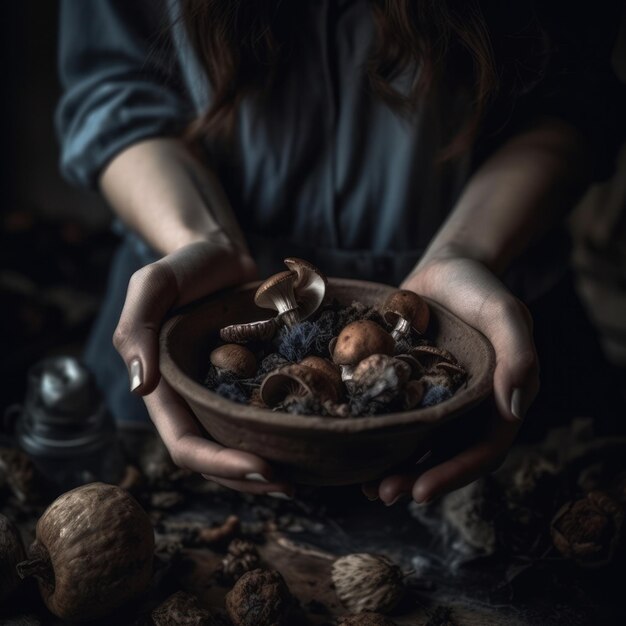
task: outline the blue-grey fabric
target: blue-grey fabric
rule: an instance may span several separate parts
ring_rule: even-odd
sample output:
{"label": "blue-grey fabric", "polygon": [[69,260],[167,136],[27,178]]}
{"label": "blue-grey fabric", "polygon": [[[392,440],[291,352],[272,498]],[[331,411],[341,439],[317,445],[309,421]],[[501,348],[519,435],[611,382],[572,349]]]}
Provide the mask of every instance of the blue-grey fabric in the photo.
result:
{"label": "blue-grey fabric", "polygon": [[[436,152],[450,139],[451,121],[468,105],[464,92],[441,86],[410,120],[399,116],[371,93],[364,68],[374,43],[375,30],[369,0],[303,0],[297,43],[287,68],[269,97],[263,101],[245,100],[238,113],[234,140],[228,151],[207,143],[208,158],[225,189],[263,275],[279,269],[284,255],[303,256],[331,275],[399,283],[413,267],[450,210],[476,164],[532,116],[546,114],[561,116],[585,131],[597,163],[609,163],[618,143],[593,129],[610,119],[611,78],[607,76],[607,58],[600,53],[577,69],[576,32],[563,39],[565,61],[551,69],[547,81],[521,99],[515,110],[495,110],[485,126],[492,131],[465,157],[443,166],[436,163]],[[178,135],[194,117],[206,110],[211,101],[211,90],[189,44],[180,21],[178,0],[61,0],[60,75],[65,90],[55,116],[61,145],[61,168],[66,178],[79,185],[95,188],[101,170],[122,149],[145,138]],[[98,361],[113,361],[110,337],[121,308],[126,284],[131,272],[155,257],[136,237],[131,234],[114,266],[109,293],[88,351],[90,364],[99,371]],[[567,245],[562,236],[553,235],[515,264],[508,281],[520,296],[529,301],[555,284],[566,268]],[[506,3],[506,11],[495,3],[485,2],[495,21],[513,33],[533,3]],[[564,2],[542,3],[553,10],[553,24],[560,24],[556,8]],[[113,373],[100,376],[113,389]],[[399,76],[396,85],[403,90],[406,77]],[[115,375],[125,374],[119,363]],[[516,17],[513,6],[524,9]]]}

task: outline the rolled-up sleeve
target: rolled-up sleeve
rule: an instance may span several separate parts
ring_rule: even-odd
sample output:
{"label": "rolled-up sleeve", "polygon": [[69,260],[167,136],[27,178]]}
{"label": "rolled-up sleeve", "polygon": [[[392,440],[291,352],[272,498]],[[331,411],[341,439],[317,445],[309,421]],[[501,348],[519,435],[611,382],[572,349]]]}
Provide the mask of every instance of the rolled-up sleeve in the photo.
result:
{"label": "rolled-up sleeve", "polygon": [[165,3],[146,0],[62,0],[60,14],[59,69],[63,92],[56,111],[56,125],[61,147],[60,165],[63,175],[74,184],[95,188],[100,172],[117,153],[135,142],[152,137],[179,134],[193,116],[193,111],[182,82],[170,34]]}

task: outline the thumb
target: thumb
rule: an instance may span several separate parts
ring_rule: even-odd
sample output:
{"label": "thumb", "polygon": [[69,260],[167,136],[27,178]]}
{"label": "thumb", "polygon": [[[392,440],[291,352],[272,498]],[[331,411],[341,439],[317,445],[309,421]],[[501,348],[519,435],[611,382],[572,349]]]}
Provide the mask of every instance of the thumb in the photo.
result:
{"label": "thumb", "polygon": [[129,375],[131,391],[143,395],[151,393],[158,384],[160,377],[158,366],[158,337],[162,322],[167,312],[174,304],[178,298],[178,287],[173,273],[167,264],[156,262],[140,269],[131,276],[123,309],[113,336],[113,344],[126,364]]}
{"label": "thumb", "polygon": [[225,287],[254,279],[256,270],[254,262],[248,255],[234,254],[231,249],[204,242],[196,242],[178,250],[156,262],[142,268],[133,274],[129,282],[125,303],[112,341],[128,367],[131,391],[143,395],[151,393],[159,383],[159,334],[164,318],[172,307],[187,303]]}

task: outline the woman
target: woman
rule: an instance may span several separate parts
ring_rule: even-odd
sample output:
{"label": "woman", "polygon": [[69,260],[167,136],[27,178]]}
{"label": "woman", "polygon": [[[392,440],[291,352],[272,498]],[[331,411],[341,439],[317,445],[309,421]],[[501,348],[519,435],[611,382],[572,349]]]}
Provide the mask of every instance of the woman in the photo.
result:
{"label": "woman", "polygon": [[[607,61],[620,3],[606,3],[592,15],[559,3],[511,3],[391,0],[320,0],[304,2],[225,0],[171,0],[159,8],[147,1],[101,0],[89,3],[63,2],[60,63],[65,92],[58,111],[63,173],[78,184],[99,187],[121,220],[125,241],[115,260],[109,292],[86,355],[118,419],[140,418],[139,403],[132,404],[122,374],[127,367],[132,392],[141,397],[175,462],[231,488],[255,493],[294,494],[287,477],[274,476],[268,462],[247,453],[226,449],[204,438],[185,404],[159,376],[157,354],[158,330],[169,308],[276,270],[285,254],[307,258],[328,274],[398,283],[438,301],[488,336],[496,351],[493,414],[482,438],[419,474],[399,472],[363,489],[389,505],[405,494],[422,503],[469,482],[496,466],[507,453],[539,388],[539,368],[529,307],[552,312],[545,299],[558,294],[573,329],[584,328],[566,275],[566,247],[558,225],[592,178],[607,175],[617,146],[614,120],[616,86]],[[550,356],[565,345],[563,325],[553,329],[551,314],[545,318],[546,360],[553,382],[559,383],[560,368]],[[572,390],[555,385],[548,398],[569,397]],[[114,345],[124,361],[112,357],[108,344],[115,328]]]}

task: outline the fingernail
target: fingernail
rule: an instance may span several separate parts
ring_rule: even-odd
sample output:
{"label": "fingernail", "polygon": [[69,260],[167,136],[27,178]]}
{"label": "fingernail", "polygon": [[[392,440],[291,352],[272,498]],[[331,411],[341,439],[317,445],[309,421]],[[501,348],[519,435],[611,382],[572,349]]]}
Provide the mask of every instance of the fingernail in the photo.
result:
{"label": "fingernail", "polygon": [[378,495],[370,496],[366,494],[367,499],[370,501],[374,501],[378,500]]}
{"label": "fingernail", "polygon": [[402,493],[400,494],[390,502],[384,504],[388,507],[392,506],[395,504],[402,498],[408,494]]}
{"label": "fingernail", "polygon": [[514,388],[512,393],[511,400],[511,412],[517,419],[522,420],[525,416],[527,409],[524,397],[523,389],[519,388]]}
{"label": "fingernail", "polygon": [[286,500],[292,500],[293,498],[285,493],[283,492],[268,492],[267,495],[274,498]]}
{"label": "fingernail", "polygon": [[136,390],[142,384],[143,380],[143,374],[141,361],[137,357],[130,362],[130,391],[132,392]]}
{"label": "fingernail", "polygon": [[245,475],[245,479],[250,481],[263,483],[267,483],[269,482],[264,476],[259,473],[250,473]]}

